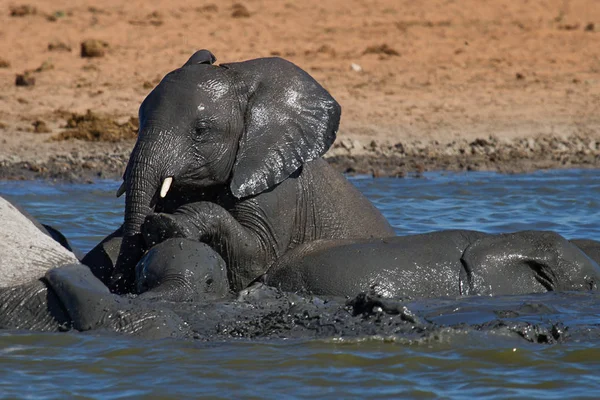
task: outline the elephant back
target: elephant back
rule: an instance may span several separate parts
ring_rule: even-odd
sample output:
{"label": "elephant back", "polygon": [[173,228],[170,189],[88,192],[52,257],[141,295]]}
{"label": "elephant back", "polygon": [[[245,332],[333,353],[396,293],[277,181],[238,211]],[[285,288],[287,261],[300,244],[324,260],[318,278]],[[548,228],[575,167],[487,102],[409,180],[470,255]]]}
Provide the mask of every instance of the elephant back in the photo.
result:
{"label": "elephant back", "polygon": [[66,264],[70,264],[79,262],[73,253],[66,249],[41,230],[31,218],[25,215],[9,201],[0,196],[0,219],[3,225],[0,235],[0,287],[8,287],[23,284],[42,277],[48,269]]}

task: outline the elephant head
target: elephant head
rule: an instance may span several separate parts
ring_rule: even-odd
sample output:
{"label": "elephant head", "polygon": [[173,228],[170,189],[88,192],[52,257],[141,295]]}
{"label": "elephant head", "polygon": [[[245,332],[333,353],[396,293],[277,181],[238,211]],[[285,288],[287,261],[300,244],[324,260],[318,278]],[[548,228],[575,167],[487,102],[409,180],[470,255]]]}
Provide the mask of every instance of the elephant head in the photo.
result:
{"label": "elephant head", "polygon": [[205,300],[225,297],[229,292],[229,284],[227,277],[225,262],[214,250],[204,243],[188,239],[169,239],[149,249],[136,266],[136,283],[138,298],[146,300],[162,300],[180,302]]}
{"label": "elephant head", "polygon": [[129,282],[120,286],[132,287],[133,267],[141,256],[141,226],[160,198],[165,196],[172,185],[201,192],[216,187],[221,187],[239,199],[256,195],[280,183],[300,168],[302,164],[322,156],[334,142],[339,123],[341,108],[328,92],[303,70],[291,63],[279,58],[264,58],[215,66],[215,57],[206,49],[197,52],[180,68],[170,72],[146,98],[140,106],[139,115],[140,126],[138,138],[125,172],[123,187],[118,191],[126,193],[124,225],[124,237],[113,281]]}

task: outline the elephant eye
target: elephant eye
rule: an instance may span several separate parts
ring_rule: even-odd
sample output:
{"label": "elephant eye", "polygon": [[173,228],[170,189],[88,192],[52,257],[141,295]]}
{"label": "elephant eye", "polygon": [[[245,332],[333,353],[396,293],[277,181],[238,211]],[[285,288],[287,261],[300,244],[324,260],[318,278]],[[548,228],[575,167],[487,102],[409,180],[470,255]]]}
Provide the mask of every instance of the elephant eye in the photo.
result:
{"label": "elephant eye", "polygon": [[210,127],[207,121],[201,120],[199,120],[195,122],[195,124],[194,129],[197,134],[201,134],[205,133],[210,130],[209,129]]}
{"label": "elephant eye", "polygon": [[207,129],[208,127],[208,122],[204,120],[197,120],[195,124],[196,129]]}

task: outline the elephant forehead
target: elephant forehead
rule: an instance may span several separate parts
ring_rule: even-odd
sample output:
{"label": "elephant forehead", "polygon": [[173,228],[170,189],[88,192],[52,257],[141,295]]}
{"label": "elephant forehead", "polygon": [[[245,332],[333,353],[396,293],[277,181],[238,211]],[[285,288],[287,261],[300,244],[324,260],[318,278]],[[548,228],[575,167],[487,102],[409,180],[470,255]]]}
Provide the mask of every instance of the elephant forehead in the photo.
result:
{"label": "elephant forehead", "polygon": [[220,79],[208,79],[197,84],[197,89],[203,94],[207,96],[215,102],[219,100],[230,91],[230,85],[226,82]]}
{"label": "elephant forehead", "polygon": [[289,106],[299,108],[301,107],[300,102],[301,98],[301,94],[299,90],[296,90],[292,85],[285,90],[284,91],[284,97],[283,95],[284,100]]}

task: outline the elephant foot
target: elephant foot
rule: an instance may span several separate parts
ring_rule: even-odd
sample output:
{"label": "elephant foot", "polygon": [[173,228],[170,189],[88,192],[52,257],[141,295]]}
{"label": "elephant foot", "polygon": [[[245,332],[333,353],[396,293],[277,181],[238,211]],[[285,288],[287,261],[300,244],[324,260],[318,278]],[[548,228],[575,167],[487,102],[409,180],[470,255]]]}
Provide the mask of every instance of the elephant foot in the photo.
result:
{"label": "elephant foot", "polygon": [[197,239],[198,235],[193,233],[195,230],[192,224],[185,220],[185,217],[171,214],[161,213],[149,215],[146,219],[142,227],[142,231],[147,247],[150,248],[170,238],[180,238]]}

